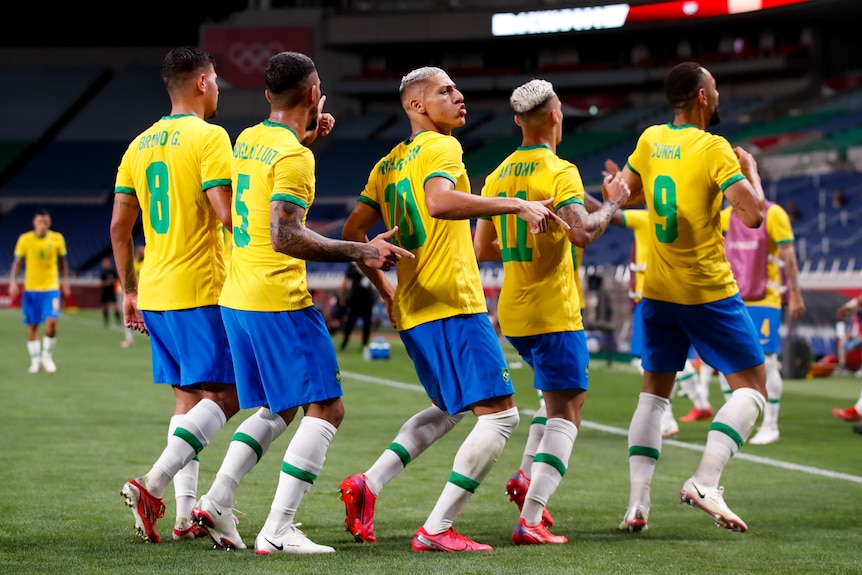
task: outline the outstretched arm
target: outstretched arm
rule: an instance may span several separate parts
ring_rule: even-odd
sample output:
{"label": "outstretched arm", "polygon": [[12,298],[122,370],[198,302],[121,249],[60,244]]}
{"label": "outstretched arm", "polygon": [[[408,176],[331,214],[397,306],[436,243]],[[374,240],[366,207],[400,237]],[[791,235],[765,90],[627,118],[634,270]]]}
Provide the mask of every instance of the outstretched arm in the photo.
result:
{"label": "outstretched arm", "polygon": [[302,222],[305,209],[293,203],[285,201],[273,201],[271,205],[270,220],[271,242],[274,250],[307,261],[336,262],[361,261],[372,267],[388,270],[403,256],[413,258],[413,254],[386,241],[397,231],[397,227],[379,236],[369,243],[352,241],[336,240],[325,237],[305,227]]}
{"label": "outstretched arm", "polygon": [[[584,205],[573,203],[568,204],[560,208],[559,214],[571,226],[567,233],[571,242],[579,247],[584,248],[602,235],[616,213],[619,205],[625,204],[631,192],[623,179],[621,172],[614,175],[606,174],[603,183],[603,195],[607,196],[606,200],[596,209],[590,213]],[[598,203],[598,201],[591,198],[592,202]]]}
{"label": "outstretched arm", "polygon": [[135,196],[126,194],[115,194],[110,229],[113,254],[124,296],[123,301],[123,310],[126,327],[145,333],[148,333],[142,317],[137,307],[138,278],[134,268],[134,250],[132,234],[133,227],[140,213],[140,204]]}

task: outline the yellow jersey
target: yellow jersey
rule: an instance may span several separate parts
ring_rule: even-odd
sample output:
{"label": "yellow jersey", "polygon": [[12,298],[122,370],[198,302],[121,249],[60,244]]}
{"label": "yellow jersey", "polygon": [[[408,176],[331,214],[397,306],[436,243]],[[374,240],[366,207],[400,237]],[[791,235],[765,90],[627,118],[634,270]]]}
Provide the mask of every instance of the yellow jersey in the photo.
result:
{"label": "yellow jersey", "polygon": [[628,167],[641,178],[649,216],[650,238],[648,261],[643,289],[643,297],[651,299],[687,305],[704,304],[724,299],[739,292],[725,255],[720,218],[724,189],[744,178],[737,158],[726,138],[706,132],[692,125],[675,126],[669,124],[650,126],[643,132],[627,162]]}
{"label": "yellow jersey", "polygon": [[632,287],[630,294],[631,299],[636,303],[642,299],[645,272],[647,265],[647,256],[651,239],[648,215],[648,211],[641,209],[625,209],[620,211],[624,227],[632,230],[634,238],[634,257],[629,266],[630,273],[633,278]]}
{"label": "yellow jersey", "polygon": [[44,237],[37,236],[34,230],[20,235],[15,245],[14,256],[24,260],[25,268],[24,291],[50,291],[59,289],[59,258],[66,258],[67,252],[64,236],[58,232],[49,229]]}
{"label": "yellow jersey", "polygon": [[226,274],[222,254],[221,223],[209,202],[205,191],[215,186],[230,185],[230,139],[224,128],[207,122],[192,114],[163,117],[131,142],[122,159],[116,179],[115,193],[135,195],[141,207],[148,264],[147,271],[139,283],[138,305],[141,310],[157,311],[187,309],[216,304]]}
{"label": "yellow jersey", "polygon": [[393,243],[412,252],[416,258],[403,258],[398,262],[394,310],[397,329],[404,331],[427,322],[465,314],[487,313],[482,283],[473,247],[470,220],[444,220],[431,217],[428,212],[425,197],[425,182],[434,177],[445,177],[453,183],[457,192],[470,194],[470,184],[462,158],[463,151],[456,137],[426,131],[400,143],[373,168],[359,199],[379,212],[387,229],[399,226],[399,230],[392,238]]}
{"label": "yellow jersey", "polygon": [[[498,315],[502,333],[512,338],[567,331],[583,330],[581,305],[575,280],[576,268],[572,258],[572,249],[564,228],[552,223],[546,233],[530,234],[528,223],[513,214],[492,216],[503,260],[504,276],[499,300]],[[482,192],[485,197],[517,197],[529,201],[539,201],[554,198],[554,205],[557,210],[570,203],[583,203],[584,189],[578,170],[573,164],[559,157],[545,145],[520,147],[487,176]]]}
{"label": "yellow jersey", "polygon": [[[271,312],[300,310],[312,306],[313,302],[307,286],[305,261],[276,251],[272,248],[270,229],[270,209],[272,201],[286,201],[303,208],[306,214],[315,199],[315,161],[312,151],[300,143],[294,131],[288,126],[267,121],[242,130],[235,143],[231,166],[234,188],[232,245],[228,275],[219,302],[222,306],[238,310]],[[305,225],[305,214],[301,222]]]}

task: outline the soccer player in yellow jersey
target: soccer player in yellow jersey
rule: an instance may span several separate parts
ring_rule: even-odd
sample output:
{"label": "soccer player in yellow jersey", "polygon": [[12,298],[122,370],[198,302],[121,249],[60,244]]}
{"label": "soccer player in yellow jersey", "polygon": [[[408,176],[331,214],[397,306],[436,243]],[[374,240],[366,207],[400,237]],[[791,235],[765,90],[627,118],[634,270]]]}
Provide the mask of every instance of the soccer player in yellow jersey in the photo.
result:
{"label": "soccer player in yellow jersey", "polygon": [[684,62],[671,69],[664,80],[665,96],[675,112],[671,123],[651,126],[642,133],[622,172],[632,192],[631,206],[646,202],[651,230],[649,258],[643,286],[644,368],[643,388],[629,427],[630,496],[628,509],[619,528],[629,531],[645,530],[650,506],[650,484],[661,448],[660,420],[674,386],[676,372],[681,369],[692,344],[704,361],[726,375],[733,393],[712,420],[700,465],[679,491],[681,500],[710,514],[718,525],[736,531],[747,531],[746,523],[726,506],[719,482],[725,466],[749,436],[766,401],[764,357],[754,325],[745,308],[725,254],[720,219],[723,198],[727,198],[746,227],[758,227],[763,219],[764,197],[754,157],[741,148],[732,149],[727,140],[705,130],[718,122],[719,95],[713,75],[695,62]]}
{"label": "soccer player in yellow jersey", "polygon": [[[161,540],[154,523],[164,514],[163,492],[173,478],[176,500],[175,539],[193,538],[203,533],[189,521],[196,500],[198,465],[197,455],[238,409],[233,367],[218,301],[225,275],[220,228],[231,225],[230,137],[223,128],[205,121],[216,113],[219,92],[213,57],[197,48],[184,47],[171,50],[163,60],[161,72],[171,103],[171,112],[136,137],[129,145],[118,168],[111,226],[113,253],[123,288],[125,325],[150,335],[154,383],[171,385],[176,400],[165,449],[147,473],[124,484],[122,496],[132,510],[138,535],[148,542]],[[146,271],[138,281],[133,260],[133,226],[141,215],[147,254]]]}
{"label": "soccer player in yellow jersey", "polygon": [[[29,373],[37,373],[41,367],[51,374],[57,370],[53,358],[53,350],[56,344],[57,326],[61,305],[60,288],[66,298],[71,292],[65,239],[61,233],[51,230],[51,218],[47,209],[40,209],[35,212],[33,220],[33,230],[20,235],[14,249],[14,258],[10,274],[9,295],[12,301],[21,293],[22,322],[28,329],[27,347],[30,358]],[[25,270],[24,288],[22,294],[17,279],[23,263]],[[40,347],[39,326],[44,323],[45,328]],[[62,276],[62,285],[57,275]]]}
{"label": "soccer player in yellow jersey", "polygon": [[544,434],[534,456],[529,476],[530,481],[512,537],[514,544],[564,544],[568,538],[551,534],[542,513],[565,474],[581,421],[581,412],[588,388],[589,360],[570,244],[583,248],[600,237],[610,222],[613,213],[628,200],[630,191],[619,173],[605,178],[608,200],[595,212],[588,214],[584,206],[584,188],[577,167],[556,155],[556,149],[562,138],[562,105],[549,81],[535,79],[515,89],[509,100],[523,135],[521,146],[487,176],[482,192],[483,197],[543,201],[552,198],[555,211],[571,226],[568,230],[558,225],[542,235],[529,234],[526,223],[510,214],[478,219],[474,239],[474,248],[479,261],[503,261],[504,276],[498,309],[501,331],[534,372],[534,385],[543,395],[547,417]]}
{"label": "soccer player in yellow jersey", "polygon": [[373,525],[374,504],[383,487],[430,445],[450,430],[469,409],[477,416],[477,423],[456,454],[452,471],[435,508],[412,538],[413,551],[486,551],[492,548],[457,533],[451,526],[475,490],[479,487],[519,422],[510,375],[498,338],[488,316],[478,266],[473,249],[469,218],[516,213],[530,232],[540,233],[564,224],[552,210],[553,198],[535,202],[517,198],[490,198],[472,194],[459,143],[450,133],[465,123],[466,111],[464,97],[443,69],[424,66],[409,73],[400,81],[400,99],[411,125],[411,134],[376,164],[343,230],[343,238],[364,241],[369,230],[382,219],[388,229],[399,228],[392,240],[417,256],[398,265],[397,291],[381,272],[360,265],[382,296],[433,405],[406,421],[392,443],[366,472],[344,478],[340,487],[346,510],[346,526],[357,541],[376,541]]}
{"label": "soccer player in yellow jersey", "polygon": [[311,554],[335,552],[332,547],[314,543],[293,523],[298,506],[321,470],[329,446],[344,416],[340,375],[333,344],[321,313],[314,306],[306,281],[306,260],[339,262],[358,260],[371,267],[388,269],[403,256],[412,257],[411,253],[386,241],[395,231],[386,232],[368,243],[332,240],[305,228],[306,215],[315,198],[314,156],[307,146],[319,135],[329,134],[335,119],[321,111],[325,100],[314,61],[302,54],[284,51],[271,57],[265,70],[266,94],[271,109],[268,119],[243,131],[235,142],[231,167],[235,195],[232,208],[233,242],[229,272],[219,300],[235,367],[240,408],[259,408],[237,428],[214,483],[192,512],[196,522],[207,530],[217,548],[246,548],[237,530],[232,509],[238,484],[292,421],[301,406],[305,413],[280,463],[278,484],[268,518],[256,538],[254,549],[257,554]]}
{"label": "soccer player in yellow jersey", "polygon": [[[789,291],[788,310],[790,318],[795,320],[804,315],[806,308],[798,281],[798,264],[795,252],[795,239],[789,216],[782,206],[769,202],[766,208],[766,216],[759,230],[739,235],[737,229],[745,232],[730,206],[726,207],[721,214],[722,228],[725,232],[725,250],[741,290],[746,289],[741,295],[754,324],[758,331],[765,356],[767,400],[761,425],[749,443],[757,445],[771,444],[779,440],[778,418],[780,402],[783,390],[783,379],[779,369],[777,355],[780,348],[779,328],[781,324],[782,306],[782,295],[785,290]],[[725,376],[720,373],[719,378],[723,389],[730,393]],[[787,284],[782,286],[782,274]]]}

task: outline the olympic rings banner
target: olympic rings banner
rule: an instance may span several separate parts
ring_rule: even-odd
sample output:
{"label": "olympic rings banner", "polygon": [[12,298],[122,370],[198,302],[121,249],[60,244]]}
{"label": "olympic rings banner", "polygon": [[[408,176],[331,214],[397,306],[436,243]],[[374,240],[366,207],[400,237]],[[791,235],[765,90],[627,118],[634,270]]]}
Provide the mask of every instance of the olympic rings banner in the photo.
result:
{"label": "olympic rings banner", "polygon": [[314,58],[312,53],[313,41],[313,29],[309,27],[283,28],[234,28],[211,26],[202,27],[202,48],[216,58],[216,69],[220,80],[234,88],[261,88],[265,87],[263,75],[267,62],[271,56],[283,51],[296,51]]}

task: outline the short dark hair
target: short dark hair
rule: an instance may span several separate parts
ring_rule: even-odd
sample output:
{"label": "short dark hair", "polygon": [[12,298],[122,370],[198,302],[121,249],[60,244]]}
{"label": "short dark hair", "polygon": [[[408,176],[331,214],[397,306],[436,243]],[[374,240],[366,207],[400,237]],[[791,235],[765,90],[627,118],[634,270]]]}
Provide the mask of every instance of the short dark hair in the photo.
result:
{"label": "short dark hair", "polygon": [[265,83],[270,93],[274,95],[284,95],[286,99],[284,103],[289,106],[297,105],[307,85],[307,81],[316,71],[316,67],[312,59],[305,55],[297,52],[281,52],[271,57],[265,70]]}
{"label": "short dark hair", "polygon": [[185,79],[190,75],[199,73],[211,65],[215,68],[215,60],[210,54],[195,47],[187,46],[172,49],[165,57],[161,67],[161,77],[167,88],[170,90]]}
{"label": "short dark hair", "polygon": [[683,62],[673,67],[666,76],[664,82],[664,89],[666,98],[671,105],[675,108],[681,107],[694,98],[702,84],[704,77],[703,69],[701,65],[695,62]]}
{"label": "short dark hair", "polygon": [[34,216],[49,216],[50,218],[50,214],[47,208],[39,208],[34,212]]}

